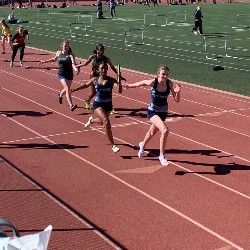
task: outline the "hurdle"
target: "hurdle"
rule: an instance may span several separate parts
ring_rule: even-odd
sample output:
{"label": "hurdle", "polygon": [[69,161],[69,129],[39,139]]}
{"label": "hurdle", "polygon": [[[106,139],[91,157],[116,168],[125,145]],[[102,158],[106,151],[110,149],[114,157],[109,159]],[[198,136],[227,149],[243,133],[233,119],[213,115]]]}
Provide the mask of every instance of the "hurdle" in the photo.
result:
{"label": "hurdle", "polygon": [[[144,19],[143,17],[144,21],[144,24],[142,25],[147,26],[155,26],[156,24],[156,15],[158,14],[144,14]],[[147,22],[147,17],[149,17],[149,16],[153,17],[153,23],[149,24],[145,23]]]}
{"label": "hurdle", "polygon": [[81,30],[80,29],[85,31],[84,37],[85,36],[90,36],[87,33],[87,25],[84,23],[74,22],[76,23],[70,23],[69,26],[70,36],[73,37],[77,37],[77,35],[78,33],[79,35],[79,31],[77,34],[74,32],[75,29]]}
{"label": "hurdle", "polygon": [[[184,13],[181,11],[173,11],[173,21],[171,22],[176,23],[181,23],[186,22],[187,18],[187,14],[185,10]],[[182,19],[183,18],[185,20],[178,20],[178,18],[180,15]]]}
{"label": "hurdle", "polygon": [[[227,37],[224,35],[214,35],[210,36],[204,36],[204,43],[205,53],[206,59],[218,60],[218,58],[227,57],[232,57],[227,54]],[[211,40],[213,40],[217,43],[215,44],[218,44],[218,40],[216,39],[221,39],[222,43],[223,41],[223,45],[222,47],[224,51],[224,55],[219,55],[211,54],[215,56],[212,57],[209,57],[208,52],[208,47],[209,41],[211,44]],[[218,50],[218,47],[214,46],[210,46],[212,47],[216,47]],[[215,39],[217,40],[215,41],[214,39]]]}
{"label": "hurdle", "polygon": [[[168,24],[168,19],[167,15],[161,14],[144,14],[143,21],[144,19],[144,24],[142,25],[147,26],[167,26]],[[152,23],[151,24],[147,24],[147,20],[148,18],[146,17],[153,17]],[[159,24],[159,18],[163,18],[164,19],[162,24]]]}
{"label": "hurdle", "polygon": [[50,22],[50,16],[49,12],[50,13],[47,9],[43,10],[44,9],[38,9],[37,12],[37,21],[48,22]]}
{"label": "hurdle", "polygon": [[[237,16],[237,20],[238,28],[249,29],[250,27],[250,14],[238,14]],[[242,19],[245,19],[246,20],[245,24],[243,23],[242,25]]]}
{"label": "hurdle", "polygon": [[83,19],[84,21],[87,25],[87,27],[92,27],[93,23],[93,16],[89,14],[90,15],[83,15],[79,13],[77,15],[77,22],[81,23]]}
{"label": "hurdle", "polygon": [[[127,46],[140,45],[144,45],[144,28],[138,27],[139,28],[124,29],[124,37],[125,45]],[[139,33],[139,36],[135,34],[132,33]],[[131,38],[133,39],[130,39]]]}

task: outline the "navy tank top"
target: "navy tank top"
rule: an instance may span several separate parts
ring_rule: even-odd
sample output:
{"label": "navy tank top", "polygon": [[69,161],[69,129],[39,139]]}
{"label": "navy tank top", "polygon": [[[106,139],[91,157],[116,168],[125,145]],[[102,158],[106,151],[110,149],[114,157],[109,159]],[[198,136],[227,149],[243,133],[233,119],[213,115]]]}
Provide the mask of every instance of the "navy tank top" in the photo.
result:
{"label": "navy tank top", "polygon": [[166,83],[166,90],[163,92],[158,91],[157,88],[158,84],[158,80],[156,77],[155,80],[153,87],[151,89],[151,102],[148,108],[150,110],[157,112],[167,112],[168,110],[168,105],[167,98],[170,92],[169,78]]}
{"label": "navy tank top", "polygon": [[97,102],[108,102],[112,101],[112,93],[113,85],[108,79],[107,82],[104,84],[100,84],[98,81],[98,77],[97,77],[94,84],[95,86],[96,93],[95,100]]}

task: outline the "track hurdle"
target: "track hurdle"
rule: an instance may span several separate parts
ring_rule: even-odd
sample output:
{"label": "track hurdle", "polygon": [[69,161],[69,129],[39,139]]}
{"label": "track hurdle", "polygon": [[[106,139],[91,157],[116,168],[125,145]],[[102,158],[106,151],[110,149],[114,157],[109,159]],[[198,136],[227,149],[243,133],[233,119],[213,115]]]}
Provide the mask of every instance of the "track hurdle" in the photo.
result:
{"label": "track hurdle", "polygon": [[250,14],[238,14],[237,16],[237,20],[238,28],[249,29],[250,27]]}
{"label": "track hurdle", "polygon": [[89,14],[90,15],[83,15],[79,13],[77,15],[77,21],[78,23],[82,23],[83,22],[87,24],[87,27],[92,27],[93,23],[93,16]]}
{"label": "track hurdle", "polygon": [[[214,35],[212,36],[204,36],[204,43],[205,53],[206,59],[209,59],[218,60],[218,58],[226,57],[230,57],[227,53],[227,37],[224,35]],[[219,55],[219,53],[216,53],[221,51],[222,48],[224,52],[223,55]],[[213,48],[213,53],[209,53],[208,49],[211,48]],[[210,54],[211,56],[208,55]]]}
{"label": "track hurdle", "polygon": [[176,23],[181,23],[186,22],[187,18],[187,16],[186,11],[182,12],[183,11],[173,11],[173,21],[171,22]]}
{"label": "track hurdle", "polygon": [[[156,15],[158,14],[144,14],[144,24],[142,25],[147,26],[155,26],[156,24]],[[148,24],[147,21],[148,19],[152,19],[151,20],[150,22],[152,23]]]}
{"label": "track hurdle", "polygon": [[143,45],[144,43],[144,28],[138,27],[139,28],[124,29],[124,37],[125,45],[128,46],[139,45]]}
{"label": "track hurdle", "polygon": [[[87,33],[87,25],[84,23],[74,22],[76,23],[70,23],[69,25],[69,29],[71,37],[75,37],[79,36],[80,32],[78,31],[82,31],[82,29],[85,33],[84,36],[90,36]],[[76,32],[77,29],[78,32]]]}
{"label": "track hurdle", "polygon": [[[168,22],[168,18],[167,15],[161,14],[144,14],[144,19],[143,17],[144,22],[143,26],[167,26]],[[148,24],[148,19],[149,20],[150,20],[149,22],[152,22]]]}

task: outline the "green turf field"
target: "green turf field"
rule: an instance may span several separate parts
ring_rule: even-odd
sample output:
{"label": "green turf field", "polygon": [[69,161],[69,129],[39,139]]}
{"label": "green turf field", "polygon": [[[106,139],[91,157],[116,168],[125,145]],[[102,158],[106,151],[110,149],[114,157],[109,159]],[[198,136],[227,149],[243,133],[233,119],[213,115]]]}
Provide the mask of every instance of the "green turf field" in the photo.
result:
{"label": "green turf field", "polygon": [[[186,5],[176,6],[162,5],[158,7],[139,5],[116,6],[117,19],[108,19],[100,20],[96,19],[96,6],[79,6],[62,9],[51,8],[45,9],[14,9],[16,18],[30,21],[25,26],[29,31],[31,39],[29,46],[55,51],[59,48],[62,40],[70,40],[72,48],[77,57],[86,58],[91,54],[97,43],[103,43],[106,47],[106,55],[110,57],[115,65],[119,64],[126,68],[154,74],[161,63],[170,66],[170,77],[175,79],[245,95],[250,97],[250,3],[242,3],[206,4],[201,4],[203,17],[204,36],[195,35],[191,32],[193,25],[193,15],[196,5]],[[6,18],[11,9],[0,8],[0,17]],[[220,65],[225,69],[220,71],[213,71],[213,66]],[[104,16],[109,17],[108,7],[104,5]],[[11,25],[12,31],[16,30],[16,25]],[[78,25],[72,24],[70,33],[70,23],[82,23]],[[207,44],[207,55],[205,51],[205,39]],[[125,45],[125,33],[126,29],[126,41]],[[225,48],[225,38],[226,40],[226,51]]]}

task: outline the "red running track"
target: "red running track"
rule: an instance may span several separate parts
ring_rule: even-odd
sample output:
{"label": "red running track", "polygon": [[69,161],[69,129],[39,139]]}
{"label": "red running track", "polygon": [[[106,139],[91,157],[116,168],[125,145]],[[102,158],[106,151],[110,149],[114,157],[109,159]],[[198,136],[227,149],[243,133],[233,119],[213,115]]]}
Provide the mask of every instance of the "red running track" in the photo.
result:
{"label": "red running track", "polygon": [[[137,145],[143,138],[149,126],[146,116],[146,109],[149,102],[149,88],[125,89],[122,94],[114,93],[114,104],[117,114],[111,117],[112,127],[116,142],[122,150],[117,154],[113,153],[102,128],[98,126],[93,126],[87,131],[83,126],[91,113],[84,108],[83,98],[89,94],[89,89],[74,93],[72,98],[79,107],[72,113],[64,100],[63,106],[58,104],[57,95],[62,88],[57,77],[56,64],[37,65],[40,59],[50,58],[53,54],[49,52],[35,49],[27,48],[25,58],[26,68],[17,66],[9,68],[10,54],[1,55],[0,84],[1,101],[0,106],[0,156],[0,189],[1,195],[0,216],[9,220],[19,229],[22,235],[39,231],[51,224],[53,228],[48,249],[140,249],[185,249],[192,250],[211,249],[215,250],[250,249],[249,233],[250,229],[250,188],[249,184],[250,172],[250,158],[249,154],[250,142],[250,98],[200,87],[182,82],[182,101],[177,105],[170,97],[169,104],[171,113],[169,119],[170,134],[167,147],[167,155],[171,163],[167,168],[158,163],[159,134],[150,142],[147,155],[142,159],[137,159]],[[145,74],[124,69],[122,73],[129,82],[150,77]],[[74,80],[73,86],[77,86],[88,77],[89,68],[87,66]]]}

